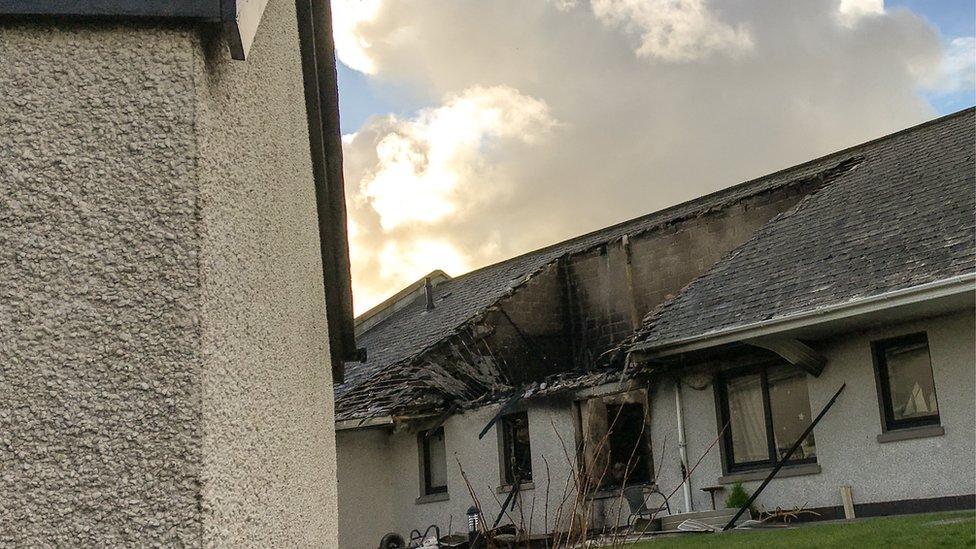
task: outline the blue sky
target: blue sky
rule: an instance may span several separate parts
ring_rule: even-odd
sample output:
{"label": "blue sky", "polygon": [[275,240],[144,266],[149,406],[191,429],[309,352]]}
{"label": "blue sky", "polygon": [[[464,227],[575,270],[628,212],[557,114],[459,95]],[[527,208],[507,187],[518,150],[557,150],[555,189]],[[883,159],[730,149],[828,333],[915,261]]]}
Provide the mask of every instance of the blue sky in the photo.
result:
{"label": "blue sky", "polygon": [[390,85],[386,85],[372,80],[369,76],[349,68],[341,62],[337,62],[338,72],[341,129],[343,134],[354,132],[372,115],[392,113],[403,115],[416,110],[424,105],[418,101],[412,100],[408,92]]}
{"label": "blue sky", "polygon": [[[356,131],[371,115],[393,113],[403,116],[427,105],[413,97],[406,90],[374,80],[368,76],[351,69],[339,62],[338,68],[341,126],[344,134]],[[886,8],[905,8],[921,15],[938,28],[944,40],[976,35],[976,3],[972,0],[886,0]],[[974,105],[974,95],[972,89],[944,95],[923,94],[938,113],[946,114]]]}
{"label": "blue sky", "polygon": [[[969,0],[888,0],[885,5],[890,8],[902,7],[918,13],[938,28],[944,40],[948,41],[954,38],[972,36],[976,35],[976,2]],[[972,106],[974,102],[974,93],[971,89],[958,92],[940,95],[922,93],[939,114],[948,114]]]}

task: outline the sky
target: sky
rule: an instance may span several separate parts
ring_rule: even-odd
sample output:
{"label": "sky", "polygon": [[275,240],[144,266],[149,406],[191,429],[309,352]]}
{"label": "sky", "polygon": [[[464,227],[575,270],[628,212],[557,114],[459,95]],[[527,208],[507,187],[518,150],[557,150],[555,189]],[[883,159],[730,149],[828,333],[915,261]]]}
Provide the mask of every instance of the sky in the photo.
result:
{"label": "sky", "polygon": [[976,13],[970,0],[333,0],[355,308],[360,313],[436,268],[452,276],[618,222],[633,218],[975,104]]}

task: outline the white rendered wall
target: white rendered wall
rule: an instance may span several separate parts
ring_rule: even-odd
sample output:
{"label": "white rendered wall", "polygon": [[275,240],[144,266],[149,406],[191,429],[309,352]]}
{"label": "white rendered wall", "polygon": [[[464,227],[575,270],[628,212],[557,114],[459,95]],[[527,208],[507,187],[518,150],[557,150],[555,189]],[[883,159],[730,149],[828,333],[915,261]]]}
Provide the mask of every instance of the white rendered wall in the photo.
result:
{"label": "white rendered wall", "polygon": [[[812,412],[816,414],[844,381],[847,389],[815,431],[820,474],[774,479],[757,501],[765,509],[840,506],[839,485],[852,485],[856,504],[974,494],[974,482],[974,374],[974,324],[972,311],[952,315],[841,336],[819,345],[829,362],[820,378],[807,377]],[[455,458],[460,461],[489,520],[494,520],[505,494],[495,491],[500,483],[497,434],[494,428],[480,441],[476,436],[499,407],[491,406],[451,417],[444,425],[448,457],[448,500],[417,504],[420,473],[416,433],[373,430],[342,432],[338,435],[340,535],[344,547],[371,547],[389,530],[407,536],[411,530],[438,524],[443,532],[466,532],[465,513],[472,501]],[[944,436],[888,443],[876,442],[881,429],[870,341],[921,331],[928,335]],[[513,515],[516,522],[530,523],[533,535],[554,530],[554,514],[572,471],[556,432],[563,438],[572,462],[576,437],[571,403],[532,403],[528,408],[535,488],[525,491]],[[713,385],[701,390],[683,388],[686,436],[690,466],[705,455],[691,479],[694,510],[711,509],[710,497],[700,488],[718,483],[723,471],[718,444],[705,453],[718,434]],[[677,444],[673,382],[665,380],[653,385],[650,391],[653,457],[660,490],[669,495],[673,513],[684,510]],[[626,504],[616,497],[594,501],[590,527],[626,521]],[[549,521],[545,528],[546,460],[549,466]],[[744,482],[747,490],[754,490],[761,481]],[[718,507],[724,506],[724,494],[717,494]]]}
{"label": "white rendered wall", "polygon": [[[852,485],[855,504],[974,494],[976,490],[973,473],[976,468],[973,451],[976,435],[973,408],[976,392],[974,385],[974,324],[972,310],[956,314],[850,334],[817,344],[829,362],[820,378],[807,377],[812,413],[816,414],[843,382],[848,387],[815,430],[820,474],[774,479],[759,498],[758,504],[766,508],[823,507],[840,505],[839,485]],[[876,441],[882,430],[870,341],[921,331],[927,332],[944,436],[884,443]],[[717,434],[714,388],[710,385],[705,391],[683,388],[685,420],[689,459],[693,464]],[[666,487],[679,483],[677,460],[673,383],[662,383],[652,392],[654,404],[653,437],[657,446],[667,434],[669,449],[663,456],[655,455],[657,465],[664,465],[661,484]],[[707,455],[692,477],[692,491],[696,510],[711,508],[708,495],[699,488],[717,484],[723,470],[717,446]],[[761,481],[744,482],[747,491],[755,489]],[[673,501],[682,502],[680,490]]]}
{"label": "white rendered wall", "polygon": [[62,19],[10,19],[0,22],[0,287],[0,505],[0,546],[177,546],[336,547],[337,523],[332,385],[316,210],[294,1],[276,0],[269,4],[247,62],[231,61],[218,27],[175,21],[118,22]]}

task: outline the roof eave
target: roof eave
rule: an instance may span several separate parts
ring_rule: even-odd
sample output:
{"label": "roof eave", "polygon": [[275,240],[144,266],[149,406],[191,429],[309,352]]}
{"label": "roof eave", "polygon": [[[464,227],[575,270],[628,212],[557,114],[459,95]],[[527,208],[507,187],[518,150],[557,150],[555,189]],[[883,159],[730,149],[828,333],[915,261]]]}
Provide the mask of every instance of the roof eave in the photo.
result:
{"label": "roof eave", "polygon": [[963,294],[976,291],[976,272],[937,281],[833,305],[708,333],[652,344],[642,343],[632,346],[628,352],[634,360],[641,361],[711,348],[750,339],[785,333],[829,322],[851,318],[885,310]]}
{"label": "roof eave", "polygon": [[370,418],[340,420],[335,422],[335,430],[340,431],[364,429],[368,428],[392,426],[394,422],[393,416],[389,415]]}

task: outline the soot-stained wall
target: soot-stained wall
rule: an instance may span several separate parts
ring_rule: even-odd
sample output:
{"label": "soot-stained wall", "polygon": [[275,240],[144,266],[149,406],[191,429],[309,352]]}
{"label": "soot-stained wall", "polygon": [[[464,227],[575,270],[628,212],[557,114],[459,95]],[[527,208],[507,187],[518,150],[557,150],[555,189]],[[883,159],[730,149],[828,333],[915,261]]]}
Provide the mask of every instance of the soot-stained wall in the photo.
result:
{"label": "soot-stained wall", "polygon": [[700,216],[670,224],[664,227],[630,237],[630,252],[632,289],[628,282],[627,257],[622,242],[618,241],[569,258],[567,262],[567,282],[569,290],[571,332],[574,348],[574,361],[577,366],[593,366],[601,354],[628,336],[634,328],[631,307],[636,307],[637,318],[641,318],[686,285],[733,249],[743,243],[772,217],[793,207],[811,189],[802,185],[757,195]]}
{"label": "soot-stained wall", "polygon": [[509,297],[500,301],[499,306],[506,314],[496,311],[489,314],[487,322],[494,329],[484,341],[499,363],[514,383],[521,383],[538,379],[571,367],[571,345],[566,328],[566,313],[561,265],[553,263],[534,276]]}
{"label": "soot-stained wall", "polygon": [[541,379],[548,375],[578,367],[600,366],[603,354],[630,335],[644,316],[746,240],[774,216],[795,206],[817,184],[812,181],[750,197],[689,219],[681,220],[653,230],[631,236],[629,257],[622,240],[616,240],[584,252],[561,258],[533,276],[498,304],[511,320],[497,310],[490,312],[482,322],[492,328],[477,349],[488,348],[494,361],[510,374],[512,383],[518,384]]}

